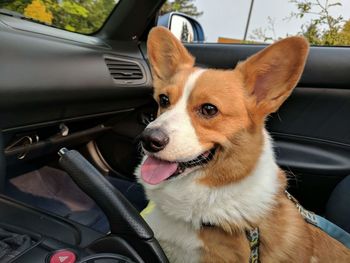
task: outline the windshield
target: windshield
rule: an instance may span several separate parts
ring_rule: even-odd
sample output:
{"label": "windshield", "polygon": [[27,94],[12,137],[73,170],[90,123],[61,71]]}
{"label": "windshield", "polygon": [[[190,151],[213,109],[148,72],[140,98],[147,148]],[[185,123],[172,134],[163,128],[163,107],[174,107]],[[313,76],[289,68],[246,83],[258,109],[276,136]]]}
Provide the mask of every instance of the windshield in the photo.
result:
{"label": "windshield", "polygon": [[0,1],[0,8],[17,12],[28,18],[32,19],[32,20],[62,29],[79,33],[87,34],[91,34],[99,30],[112,11],[119,1],[120,0],[19,0],[10,0],[6,1]]}

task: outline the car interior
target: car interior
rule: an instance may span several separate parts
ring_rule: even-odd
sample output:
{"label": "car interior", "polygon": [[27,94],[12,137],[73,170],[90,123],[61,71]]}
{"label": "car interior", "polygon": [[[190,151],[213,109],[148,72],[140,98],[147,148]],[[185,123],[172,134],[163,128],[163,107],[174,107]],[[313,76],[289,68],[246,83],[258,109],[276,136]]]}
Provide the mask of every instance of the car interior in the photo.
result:
{"label": "car interior", "polygon": [[[137,183],[134,172],[142,157],[138,140],[138,136],[150,122],[156,118],[157,104],[152,97],[152,79],[147,57],[146,41],[148,33],[157,23],[162,0],[149,0],[127,1],[121,0],[100,30],[91,35],[79,34],[32,22],[10,14],[0,14],[0,168],[0,245],[6,239],[11,239],[11,246],[0,250],[0,262],[49,262],[56,252],[73,252],[77,262],[167,262],[166,257],[151,230],[139,215],[148,202],[141,185]],[[350,200],[349,196],[350,176],[350,47],[322,47],[312,46],[303,75],[296,89],[279,111],[269,117],[266,127],[273,137],[278,164],[287,172],[289,180],[289,192],[294,195],[305,208],[325,217],[350,233]],[[197,66],[232,70],[236,64],[265,47],[265,44],[216,44],[199,42],[184,44],[196,59]]]}

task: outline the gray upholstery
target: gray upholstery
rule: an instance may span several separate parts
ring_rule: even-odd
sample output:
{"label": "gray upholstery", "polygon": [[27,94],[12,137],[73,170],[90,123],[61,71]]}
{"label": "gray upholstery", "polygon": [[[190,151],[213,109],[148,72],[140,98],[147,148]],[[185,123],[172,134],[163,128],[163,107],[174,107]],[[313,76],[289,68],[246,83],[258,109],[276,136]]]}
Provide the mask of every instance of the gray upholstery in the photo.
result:
{"label": "gray upholstery", "polygon": [[326,218],[334,223],[343,229],[350,233],[350,174],[338,184],[333,191],[328,201],[326,208]]}

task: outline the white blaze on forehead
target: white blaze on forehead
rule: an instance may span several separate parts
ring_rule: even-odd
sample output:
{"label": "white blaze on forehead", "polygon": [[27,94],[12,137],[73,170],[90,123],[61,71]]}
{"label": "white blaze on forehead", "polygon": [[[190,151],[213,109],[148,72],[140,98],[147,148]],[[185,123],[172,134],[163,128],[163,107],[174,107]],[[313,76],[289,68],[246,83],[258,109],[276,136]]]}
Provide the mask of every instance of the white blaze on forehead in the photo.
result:
{"label": "white blaze on forehead", "polygon": [[199,69],[189,75],[188,79],[185,84],[182,96],[179,101],[178,104],[180,103],[184,103],[187,104],[188,99],[194,87],[197,80],[200,76],[205,70],[203,69]]}
{"label": "white blaze on forehead", "polygon": [[199,141],[187,110],[188,100],[197,80],[205,70],[203,69],[198,69],[189,76],[185,84],[182,95],[178,101],[171,110],[169,110],[160,115],[155,121],[149,124],[148,128],[161,128],[169,137],[169,143],[165,148],[165,149],[156,154],[157,157],[171,161],[187,161],[197,157],[199,155],[204,151],[205,151]]}

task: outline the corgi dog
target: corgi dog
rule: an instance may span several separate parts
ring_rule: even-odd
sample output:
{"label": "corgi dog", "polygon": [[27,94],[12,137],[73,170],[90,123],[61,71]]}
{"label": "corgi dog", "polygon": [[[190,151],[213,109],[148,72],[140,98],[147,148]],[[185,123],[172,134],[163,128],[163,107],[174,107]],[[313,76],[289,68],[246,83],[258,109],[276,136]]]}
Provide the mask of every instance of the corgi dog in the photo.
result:
{"label": "corgi dog", "polygon": [[[149,60],[153,77],[154,97],[159,104],[158,117],[146,127],[141,136],[141,142],[145,155],[137,172],[139,182],[144,186],[147,196],[155,205],[154,209],[145,216],[145,220],[152,228],[170,262],[182,263],[193,262],[350,262],[350,252],[345,246],[318,228],[306,222],[295,205],[285,194],[286,184],[286,176],[276,163],[271,139],[264,125],[267,116],[278,109],[291,93],[299,80],[304,68],[309,48],[307,41],[301,37],[291,37],[278,41],[240,63],[233,70],[203,69],[195,66],[195,60],[177,38],[168,29],[157,27],[150,31],[147,44]],[[246,233],[254,228],[259,230],[258,258],[252,256],[252,245]]]}

